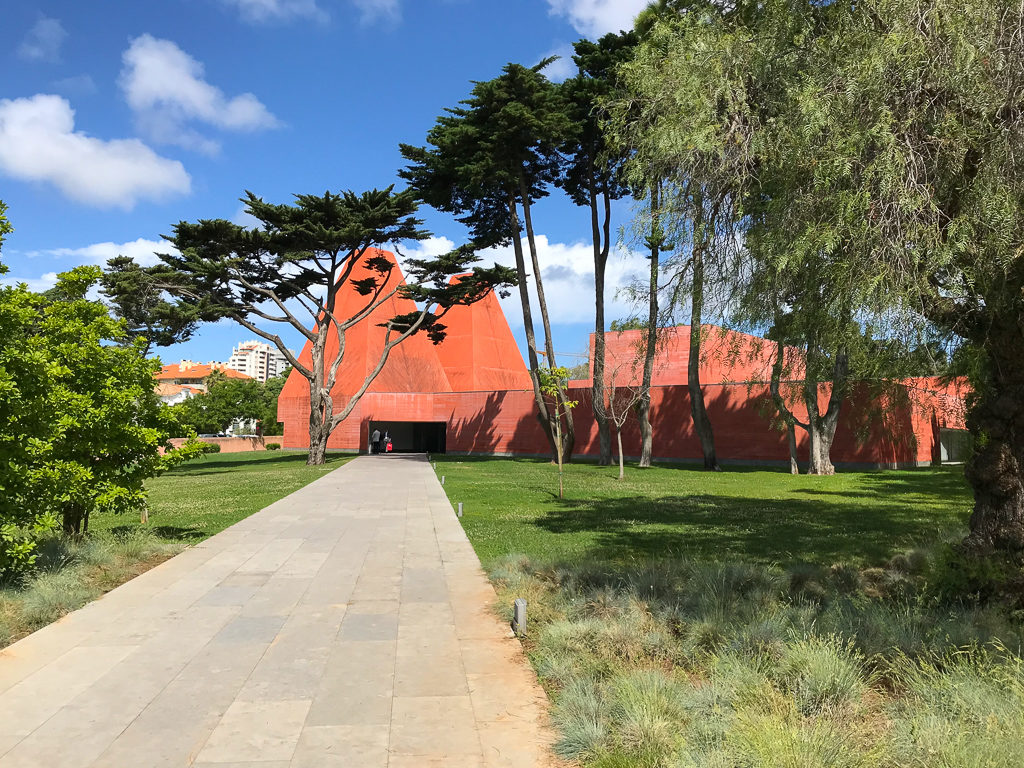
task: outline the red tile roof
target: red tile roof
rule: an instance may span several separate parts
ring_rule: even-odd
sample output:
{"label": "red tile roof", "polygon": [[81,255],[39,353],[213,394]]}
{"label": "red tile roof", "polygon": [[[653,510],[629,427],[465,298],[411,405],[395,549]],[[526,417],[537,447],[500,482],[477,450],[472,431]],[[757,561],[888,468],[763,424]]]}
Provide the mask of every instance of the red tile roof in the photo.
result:
{"label": "red tile roof", "polygon": [[216,371],[232,379],[241,379],[248,380],[252,377],[224,366],[213,364],[198,364],[182,368],[181,364],[164,365],[160,371],[154,375],[156,381],[171,381],[175,380],[190,381],[203,381]]}

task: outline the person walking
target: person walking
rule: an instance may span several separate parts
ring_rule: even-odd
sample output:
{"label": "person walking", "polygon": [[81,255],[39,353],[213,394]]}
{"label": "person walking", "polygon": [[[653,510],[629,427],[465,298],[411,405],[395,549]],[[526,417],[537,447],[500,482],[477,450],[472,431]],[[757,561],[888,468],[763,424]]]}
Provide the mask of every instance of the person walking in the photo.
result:
{"label": "person walking", "polygon": [[370,450],[371,454],[375,454],[380,452],[380,444],[381,434],[379,430],[375,429],[371,435],[371,439]]}

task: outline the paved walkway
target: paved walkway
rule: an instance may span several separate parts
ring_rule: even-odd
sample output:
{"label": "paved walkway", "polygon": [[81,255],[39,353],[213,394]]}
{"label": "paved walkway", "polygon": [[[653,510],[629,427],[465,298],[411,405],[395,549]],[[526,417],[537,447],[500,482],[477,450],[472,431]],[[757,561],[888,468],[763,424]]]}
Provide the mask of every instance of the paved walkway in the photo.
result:
{"label": "paved walkway", "polygon": [[489,609],[495,596],[435,475],[423,457],[379,456],[360,458],[117,589],[101,599],[0,652],[0,767],[5,768],[136,768],[192,766],[212,768],[320,768],[545,766],[544,698],[516,640]]}

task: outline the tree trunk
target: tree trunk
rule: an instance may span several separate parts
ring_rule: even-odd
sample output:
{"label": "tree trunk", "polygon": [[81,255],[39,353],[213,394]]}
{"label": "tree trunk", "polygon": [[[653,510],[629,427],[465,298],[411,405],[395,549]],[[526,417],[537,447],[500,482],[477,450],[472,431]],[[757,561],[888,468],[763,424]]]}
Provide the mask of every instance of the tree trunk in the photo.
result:
{"label": "tree trunk", "polygon": [[510,193],[508,202],[514,252],[516,263],[519,293],[522,307],[530,373],[539,418],[554,458],[556,452],[555,437],[547,405],[542,393],[538,375],[539,363],[528,283],[524,254],[519,234],[521,229],[514,196]]}
{"label": "tree trunk", "polygon": [[639,466],[646,468],[651,467],[653,444],[653,426],[650,420],[651,408],[651,388],[655,358],[657,350],[658,296],[659,262],[662,239],[658,209],[660,205],[660,182],[654,182],[650,189],[651,199],[652,229],[649,244],[650,249],[649,310],[644,351],[644,365],[638,409],[641,435],[641,454]]}
{"label": "tree trunk", "polygon": [[790,472],[794,475],[799,475],[799,467],[797,455],[797,443],[794,424],[790,423],[786,426],[790,463]]}
{"label": "tree trunk", "polygon": [[[799,466],[797,456],[797,445],[795,428],[798,424],[807,431],[809,426],[797,421],[792,412],[785,403],[780,391],[781,379],[785,364],[785,345],[780,340],[777,344],[776,355],[771,372],[770,393],[775,407],[786,428],[790,462],[790,472],[795,475],[799,475]],[[777,329],[780,323],[777,315],[775,323]]]}
{"label": "tree trunk", "polygon": [[[532,204],[529,197],[529,192],[524,178],[520,176],[520,191],[523,208],[523,215],[537,292],[539,309],[545,336],[545,349],[549,366],[557,367],[550,323],[532,220]],[[565,409],[565,429],[561,431],[562,456],[570,460],[574,449],[575,435],[573,416],[569,408],[565,408],[565,395],[560,391],[556,403],[556,412]]]}
{"label": "tree trunk", "polygon": [[71,502],[64,505],[61,510],[61,518],[62,530],[65,535],[73,537],[78,537],[83,533],[82,526],[84,515],[84,510],[81,504]]}
{"label": "tree trunk", "polygon": [[[968,414],[967,425],[974,439],[974,450],[965,467],[965,475],[974,492],[974,509],[969,521],[970,533],[963,544],[975,554],[988,555],[998,552],[1019,559],[1024,549],[1024,382],[1020,381],[1020,362],[1001,359],[992,361],[990,366],[996,373],[986,392],[979,396]],[[1016,339],[1009,342],[1001,357],[1015,349],[1019,352],[1021,341]],[[1000,375],[1004,371],[1015,376]]]}
{"label": "tree trunk", "polygon": [[813,368],[811,357],[813,344],[808,346],[807,372],[805,378],[805,401],[808,412],[809,460],[808,474],[819,475],[835,475],[835,468],[830,459],[830,452],[837,428],[848,379],[848,357],[845,349],[836,352],[832,375],[832,387],[826,412],[822,415],[818,406],[818,383],[812,372]]}
{"label": "tree trunk", "polygon": [[621,429],[617,429],[618,459],[619,457],[619,480],[624,479],[624,460],[622,442]]}
{"label": "tree trunk", "polygon": [[703,245],[698,245],[698,240],[702,240],[704,236],[695,226],[693,261],[693,282],[691,308],[688,371],[688,385],[693,423],[701,444],[705,470],[721,471],[716,455],[712,425],[706,409],[700,379],[700,356],[702,337],[702,315],[704,268],[703,263]]}
{"label": "tree trunk", "polygon": [[600,225],[596,189],[596,184],[591,173],[590,198],[591,217],[595,272],[595,330],[592,390],[593,409],[598,432],[599,452],[599,465],[606,466],[611,463],[611,448],[610,427],[605,400],[605,363],[606,351],[605,328],[605,283],[607,262],[609,253],[608,232],[610,213],[610,202],[607,194],[604,195],[605,207],[604,236],[602,240],[602,229]]}

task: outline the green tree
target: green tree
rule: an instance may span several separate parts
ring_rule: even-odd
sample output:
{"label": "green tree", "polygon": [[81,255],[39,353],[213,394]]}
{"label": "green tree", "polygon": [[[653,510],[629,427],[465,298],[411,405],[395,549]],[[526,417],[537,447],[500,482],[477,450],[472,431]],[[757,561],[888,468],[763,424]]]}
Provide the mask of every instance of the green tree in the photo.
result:
{"label": "green tree", "polygon": [[[416,216],[417,204],[412,191],[395,192],[391,188],[366,192],[297,196],[294,205],[268,203],[250,193],[243,199],[248,213],[260,222],[259,228],[247,229],[222,219],[178,223],[170,240],[181,253],[161,255],[164,265],[152,272],[161,279],[160,288],[175,296],[180,303],[197,308],[204,319],[229,318],[277,346],[293,367],[310,385],[309,464],[324,464],[328,439],[335,428],[347,418],[386,363],[392,349],[415,333],[424,332],[437,344],[444,338],[445,328],[441,320],[453,306],[475,303],[495,288],[513,284],[514,276],[505,267],[473,268],[470,275],[451,281],[478,260],[472,248],[462,247],[434,259],[410,260],[406,284],[394,280],[392,261],[369,252],[372,247],[429,237]],[[365,320],[373,311],[398,294],[417,303],[418,310],[385,322],[386,336],[376,363],[355,393],[337,410],[331,393],[343,360],[347,331]],[[264,329],[262,323],[282,324],[298,332],[311,344],[311,365],[303,365],[278,334]],[[337,316],[341,291],[354,291],[365,301],[349,316]],[[327,360],[327,339],[335,333],[339,352],[333,360]],[[359,264],[368,268],[373,276],[353,281],[352,274]]]}
{"label": "green tree", "polygon": [[0,571],[13,572],[31,565],[34,542],[39,533],[60,524],[66,534],[85,534],[91,517],[98,513],[119,513],[145,507],[143,481],[195,453],[194,445],[174,450],[167,441],[175,426],[152,391],[156,364],[142,355],[142,342],[129,342],[123,322],[111,318],[104,304],[85,298],[99,281],[99,268],[81,267],[60,275],[56,288],[44,295],[31,292],[24,285],[0,288]]}
{"label": "green tree", "polygon": [[572,409],[578,405],[578,401],[570,401],[566,395],[566,389],[569,379],[569,369],[562,367],[549,367],[536,370],[536,376],[540,383],[542,391],[548,401],[547,406],[554,419],[556,458],[558,476],[559,498],[564,498],[563,468],[565,459],[561,447],[563,443],[562,438],[563,420],[568,420]]}
{"label": "green tree", "polygon": [[654,25],[653,37],[672,51],[648,51],[680,65],[671,72],[648,69],[648,84],[677,106],[674,135],[667,124],[656,139],[680,159],[705,152],[717,161],[702,168],[703,175],[731,181],[742,208],[745,242],[754,261],[771,266],[764,274],[796,274],[812,265],[820,282],[838,286],[859,325],[870,318],[890,336],[925,335],[929,328],[958,339],[975,365],[968,423],[976,446],[965,472],[976,496],[967,545],[978,552],[1024,553],[1024,335],[1019,319],[1024,311],[1024,130],[1020,104],[1024,59],[1020,54],[1024,8],[1007,0],[974,0],[966,5],[948,0],[873,0],[855,5],[773,1],[745,6],[738,20],[690,13]]}
{"label": "green tree", "polygon": [[286,376],[273,377],[264,383],[254,379],[230,378],[219,372],[215,372],[206,380],[207,392],[193,396],[170,408],[178,424],[184,429],[191,429],[200,434],[224,431],[237,420],[255,422],[263,435],[277,435],[282,432],[277,421],[277,401],[284,383]]}
{"label": "green tree", "polygon": [[198,328],[201,320],[201,312],[197,306],[171,301],[162,288],[159,270],[146,270],[129,257],[119,256],[109,260],[101,279],[101,292],[110,303],[115,316],[125,320],[128,340],[142,339],[145,344],[144,350],[147,355],[153,346],[168,346],[189,340]]}
{"label": "green tree", "polygon": [[612,147],[607,140],[603,105],[617,90],[616,70],[619,65],[629,59],[637,37],[631,32],[604,35],[598,42],[583,40],[574,43],[574,61],[579,70],[576,76],[565,81],[560,87],[571,123],[575,127],[570,140],[562,149],[565,159],[562,172],[557,182],[575,204],[589,209],[595,272],[595,328],[592,391],[592,399],[599,440],[599,464],[606,465],[611,463],[611,442],[605,370],[606,349],[605,288],[607,265],[611,247],[611,202],[629,193],[622,174],[625,153]]}
{"label": "green tree", "polygon": [[555,365],[555,354],[535,235],[532,213],[534,202],[548,195],[551,184],[559,177],[561,159],[558,149],[564,144],[571,128],[560,92],[541,74],[549,59],[532,68],[508,63],[499,77],[474,84],[470,97],[438,119],[427,135],[427,146],[400,145],[403,157],[411,163],[400,174],[428,205],[453,214],[470,228],[475,245],[482,247],[511,243],[514,252],[531,376],[538,413],[553,452],[571,456],[574,446],[574,427],[571,415],[566,419],[562,447],[555,446],[556,419],[546,404],[538,373],[540,369],[527,270],[521,235],[525,231],[544,334],[544,350],[549,365]]}

